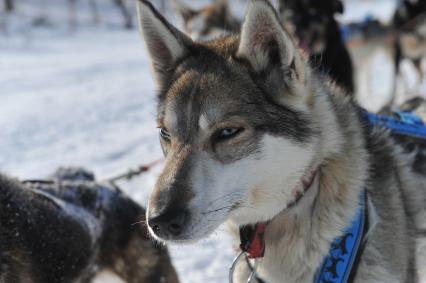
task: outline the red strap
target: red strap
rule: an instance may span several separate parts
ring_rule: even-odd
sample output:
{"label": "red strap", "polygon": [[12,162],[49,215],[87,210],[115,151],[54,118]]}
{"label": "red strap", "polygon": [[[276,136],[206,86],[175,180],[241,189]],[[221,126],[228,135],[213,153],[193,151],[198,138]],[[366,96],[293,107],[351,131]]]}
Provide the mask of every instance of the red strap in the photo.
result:
{"label": "red strap", "polygon": [[251,228],[245,227],[240,229],[240,235],[241,241],[240,248],[247,253],[247,256],[252,259],[255,258],[259,258],[264,256],[265,248],[264,234],[266,225],[264,223],[260,223],[255,225],[254,229],[249,229]]}
{"label": "red strap", "polygon": [[263,224],[257,224],[256,227],[255,234],[253,239],[249,250],[248,251],[248,257],[251,258],[257,258],[262,257],[264,256],[265,248],[264,236],[265,228],[265,224],[261,223]]}

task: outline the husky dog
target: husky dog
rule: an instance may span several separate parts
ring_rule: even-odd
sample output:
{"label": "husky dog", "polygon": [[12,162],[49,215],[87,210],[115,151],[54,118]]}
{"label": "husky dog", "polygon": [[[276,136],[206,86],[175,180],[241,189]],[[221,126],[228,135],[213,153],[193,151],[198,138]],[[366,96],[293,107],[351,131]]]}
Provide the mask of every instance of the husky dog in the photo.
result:
{"label": "husky dog", "polygon": [[343,3],[339,0],[280,0],[280,12],[282,21],[289,31],[299,39],[299,44],[310,56],[310,61],[324,73],[328,75],[333,79],[350,94],[354,93],[353,71],[351,58],[341,34],[339,25],[335,18],[335,14],[339,14],[343,13]]}
{"label": "husky dog", "polygon": [[157,282],[178,283],[178,279],[166,249],[154,246],[150,240],[145,226],[138,223],[146,211],[118,190],[95,182],[93,174],[85,170],[69,168],[57,171],[53,181],[38,181],[22,183],[0,174],[0,283],[62,283],[91,282],[92,279],[105,272],[112,274],[128,283],[153,283]]}
{"label": "husky dog", "polygon": [[[168,243],[188,243],[207,237],[223,223],[228,223],[231,234],[237,235],[241,227],[258,223],[265,223],[264,240],[266,245],[264,257],[257,260],[256,277],[267,283],[298,282],[311,282],[335,238],[341,236],[359,207],[359,195],[366,189],[370,209],[367,217],[371,219],[367,238],[354,275],[355,282],[416,282],[419,276],[426,276],[426,239],[421,237],[426,232],[426,182],[411,172],[398,148],[394,147],[386,132],[368,127],[359,108],[332,83],[318,78],[281,24],[273,7],[265,0],[250,0],[240,35],[230,36],[201,43],[194,42],[163,18],[148,1],[139,0],[138,11],[142,34],[152,60],[154,73],[159,88],[158,121],[160,140],[166,159],[165,166],[150,197],[147,212],[148,228],[155,239]],[[240,263],[234,276],[235,282],[246,282],[251,270],[249,264]]]}
{"label": "husky dog", "polygon": [[198,10],[192,9],[177,0],[172,1],[182,17],[184,24],[185,31],[194,39],[198,40],[205,39],[211,39],[214,37],[222,36],[226,34],[239,32],[240,27],[240,23],[238,19],[233,16],[225,0],[216,1],[212,4]]}

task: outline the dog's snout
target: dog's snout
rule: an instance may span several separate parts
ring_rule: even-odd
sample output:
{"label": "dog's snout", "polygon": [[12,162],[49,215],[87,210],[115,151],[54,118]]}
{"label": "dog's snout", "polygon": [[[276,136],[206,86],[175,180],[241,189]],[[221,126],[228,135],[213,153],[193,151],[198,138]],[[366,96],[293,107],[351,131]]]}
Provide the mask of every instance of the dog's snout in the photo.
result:
{"label": "dog's snout", "polygon": [[157,216],[152,217],[148,217],[148,224],[156,235],[161,238],[167,239],[179,236],[183,230],[188,217],[188,212],[184,209],[174,209],[172,210],[167,210],[163,213]]}

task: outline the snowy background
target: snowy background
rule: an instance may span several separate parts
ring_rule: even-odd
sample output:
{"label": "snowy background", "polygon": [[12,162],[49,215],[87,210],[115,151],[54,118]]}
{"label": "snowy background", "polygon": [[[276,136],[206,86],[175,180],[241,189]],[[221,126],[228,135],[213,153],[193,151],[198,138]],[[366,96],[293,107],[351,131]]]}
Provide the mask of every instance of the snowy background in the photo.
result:
{"label": "snowy background", "polygon": [[[85,0],[79,0],[77,7],[77,27],[70,29],[67,18],[67,0],[17,0],[16,12],[12,15],[0,14],[0,171],[22,178],[39,178],[48,176],[59,166],[83,166],[94,171],[99,179],[103,179],[162,157],[155,121],[155,87],[152,80],[148,56],[137,29],[127,30],[122,27],[123,19],[110,0],[99,0],[100,22],[95,27]],[[234,253],[226,235],[220,230],[209,238],[197,244],[170,248],[173,260],[183,283],[216,282],[227,282],[227,273]],[[361,86],[369,93],[369,99],[359,96],[366,107],[374,110],[388,98],[392,77],[392,65],[386,53],[380,52],[372,59],[366,78],[374,74],[377,80]],[[395,0],[347,0],[345,13],[339,20],[346,22],[359,20],[370,14],[378,16],[385,22],[389,20],[395,6]],[[129,183],[122,183],[123,188],[138,202],[145,205],[149,194],[161,169],[161,165]],[[232,10],[241,17],[244,12],[244,1],[232,1]],[[39,17],[47,17],[48,21],[39,27],[34,27],[34,21]],[[179,25],[179,20],[170,9],[166,16]],[[200,6],[207,1],[187,1],[196,6]],[[134,2],[128,1],[129,9],[135,14]]]}

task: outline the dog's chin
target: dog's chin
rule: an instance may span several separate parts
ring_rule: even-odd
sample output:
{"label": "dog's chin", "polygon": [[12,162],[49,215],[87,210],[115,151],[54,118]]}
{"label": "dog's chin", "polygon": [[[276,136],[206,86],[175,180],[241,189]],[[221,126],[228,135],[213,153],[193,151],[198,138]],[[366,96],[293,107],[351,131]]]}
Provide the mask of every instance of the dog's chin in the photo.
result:
{"label": "dog's chin", "polygon": [[242,209],[239,211],[237,210],[232,213],[229,218],[231,222],[235,224],[240,227],[242,226],[265,222],[269,221],[282,211],[286,209],[286,205],[278,208],[272,209],[269,207],[260,208],[255,210],[246,210]]}
{"label": "dog's chin", "polygon": [[[240,208],[233,210],[229,215],[229,220],[233,223],[240,227],[247,225],[254,225],[252,224],[267,222],[273,219],[278,215],[284,212],[289,213],[295,211],[302,203],[303,205],[307,196],[303,194],[298,196],[296,196],[294,192],[292,198],[284,198],[278,201],[279,203],[283,203],[283,205],[280,205],[275,202],[275,204],[271,199],[269,203],[264,203],[255,207],[251,207],[245,208],[244,205]],[[305,190],[310,191],[310,189],[313,185],[312,184]]]}

